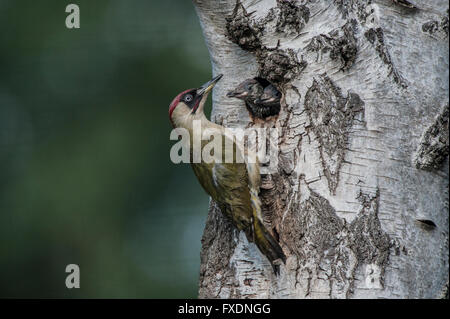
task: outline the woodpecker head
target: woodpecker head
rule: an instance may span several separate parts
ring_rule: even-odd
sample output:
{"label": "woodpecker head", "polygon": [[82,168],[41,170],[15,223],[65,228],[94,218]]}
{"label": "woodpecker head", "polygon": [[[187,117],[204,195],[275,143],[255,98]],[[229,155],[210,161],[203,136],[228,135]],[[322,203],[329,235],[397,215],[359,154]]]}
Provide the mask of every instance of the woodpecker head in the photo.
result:
{"label": "woodpecker head", "polygon": [[263,87],[260,83],[260,82],[255,79],[247,79],[238,85],[234,90],[230,91],[227,93],[227,97],[232,97],[247,101],[253,102],[256,99],[260,97],[260,96],[263,92]]}
{"label": "woodpecker head", "polygon": [[257,99],[255,101],[256,104],[265,105],[270,105],[279,104],[281,99],[281,93],[271,84],[264,88],[263,94]]}
{"label": "woodpecker head", "polygon": [[222,73],[200,87],[195,89],[189,89],[180,93],[174,98],[169,107],[169,117],[172,123],[176,127],[177,119],[185,118],[189,116],[202,115],[204,111],[204,105],[207,99],[209,93],[218,81],[223,77]]}

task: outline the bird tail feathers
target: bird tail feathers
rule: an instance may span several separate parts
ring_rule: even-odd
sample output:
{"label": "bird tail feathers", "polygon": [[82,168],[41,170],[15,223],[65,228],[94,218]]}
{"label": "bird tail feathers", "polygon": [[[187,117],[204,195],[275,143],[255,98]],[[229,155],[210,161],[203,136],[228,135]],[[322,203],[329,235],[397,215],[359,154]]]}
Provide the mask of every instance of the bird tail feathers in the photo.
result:
{"label": "bird tail feathers", "polygon": [[286,257],[283,252],[281,247],[275,239],[261,222],[262,218],[261,211],[261,203],[255,191],[251,191],[251,199],[253,210],[253,233],[254,241],[260,250],[269,260],[273,268],[275,274],[278,275],[279,273],[279,269],[280,259],[284,264],[286,261]]}

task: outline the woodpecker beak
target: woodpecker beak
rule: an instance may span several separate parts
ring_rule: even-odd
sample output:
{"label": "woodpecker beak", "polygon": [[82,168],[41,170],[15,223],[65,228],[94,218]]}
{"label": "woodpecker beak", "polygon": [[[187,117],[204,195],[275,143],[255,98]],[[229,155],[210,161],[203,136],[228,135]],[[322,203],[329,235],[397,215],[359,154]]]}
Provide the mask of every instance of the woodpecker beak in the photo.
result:
{"label": "woodpecker beak", "polygon": [[192,115],[198,112],[196,111],[203,112],[204,105],[207,99],[208,95],[208,94],[220,79],[222,78],[223,74],[219,74],[219,75],[215,77],[211,80],[207,82],[200,87],[196,90],[197,96],[196,98],[197,102],[192,111]]}
{"label": "woodpecker beak", "polygon": [[219,75],[215,77],[211,80],[207,82],[199,88],[197,90],[197,94],[201,96],[206,94],[210,91],[212,90],[212,89],[221,78],[222,78],[223,74],[219,74]]}

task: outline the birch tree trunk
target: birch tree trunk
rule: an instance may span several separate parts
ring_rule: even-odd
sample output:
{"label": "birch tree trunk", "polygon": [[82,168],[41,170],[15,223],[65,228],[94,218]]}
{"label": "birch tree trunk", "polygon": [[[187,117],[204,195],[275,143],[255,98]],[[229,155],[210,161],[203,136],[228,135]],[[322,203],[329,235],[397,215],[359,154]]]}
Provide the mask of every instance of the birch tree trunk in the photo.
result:
{"label": "birch tree trunk", "polygon": [[203,236],[199,288],[199,298],[439,298],[448,296],[448,236],[449,232],[448,191],[448,102],[449,94],[448,4],[446,0],[417,1],[395,0],[239,0],[194,0],[209,51],[214,74],[225,74],[213,93],[213,119],[227,127],[245,127],[250,120],[243,102],[225,96],[243,80],[257,76],[267,79],[283,93],[282,108],[278,118],[263,125],[280,129],[278,171],[262,176],[261,194],[265,224],[279,241],[287,257],[286,265],[282,265],[280,277],[275,276],[269,263],[253,243],[249,243],[243,233],[238,233],[212,202]]}

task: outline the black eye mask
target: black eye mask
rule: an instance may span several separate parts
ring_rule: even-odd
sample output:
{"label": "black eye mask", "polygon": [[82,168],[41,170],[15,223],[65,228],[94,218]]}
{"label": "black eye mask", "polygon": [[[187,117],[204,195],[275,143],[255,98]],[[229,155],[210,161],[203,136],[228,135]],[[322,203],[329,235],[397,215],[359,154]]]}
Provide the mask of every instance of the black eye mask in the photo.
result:
{"label": "black eye mask", "polygon": [[191,91],[186,93],[182,98],[181,101],[187,105],[192,111],[192,113],[195,113],[198,107],[201,100],[202,96],[197,94],[195,89]]}
{"label": "black eye mask", "polygon": [[191,109],[195,106],[196,98],[196,94],[195,90],[188,92],[182,96],[182,97],[181,101],[183,102]]}

